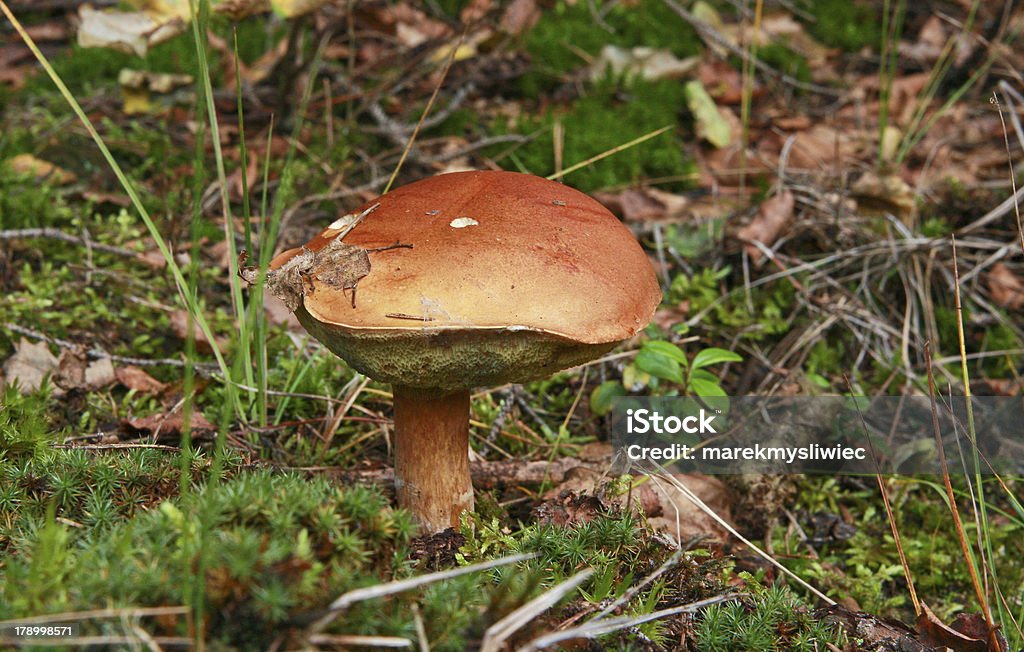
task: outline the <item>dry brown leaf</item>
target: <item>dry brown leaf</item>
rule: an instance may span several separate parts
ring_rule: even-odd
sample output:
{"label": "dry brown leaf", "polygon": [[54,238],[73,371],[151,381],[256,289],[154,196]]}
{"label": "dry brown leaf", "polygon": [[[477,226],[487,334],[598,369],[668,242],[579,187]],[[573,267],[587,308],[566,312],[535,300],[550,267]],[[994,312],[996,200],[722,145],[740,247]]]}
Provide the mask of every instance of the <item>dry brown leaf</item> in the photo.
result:
{"label": "dry brown leaf", "polygon": [[47,161],[38,158],[30,154],[25,153],[14,156],[6,161],[6,165],[17,174],[33,176],[40,180],[44,180],[59,185],[63,185],[75,182],[77,178],[75,174]]}
{"label": "dry brown leaf", "polygon": [[[183,432],[184,428],[184,418],[179,410],[169,414],[161,414],[132,419],[125,419],[121,421],[121,429],[127,434],[136,438],[143,437],[152,437],[157,440],[178,440]],[[217,430],[200,412],[196,411],[191,414],[190,423],[191,434],[193,438],[198,438],[211,435]]]}
{"label": "dry brown leaf", "polygon": [[853,184],[851,191],[858,200],[859,204],[862,209],[892,213],[908,226],[912,226],[916,217],[917,205],[915,194],[909,185],[901,177],[894,175],[880,175],[870,171],[864,174]]}
{"label": "dry brown leaf", "polygon": [[[718,104],[739,105],[742,99],[742,79],[739,71],[724,61],[713,60],[704,61],[698,66],[697,73],[698,78]],[[753,94],[756,99],[760,94],[760,89],[755,87]]]}
{"label": "dry brown leaf", "polygon": [[686,300],[670,308],[659,308],[655,313],[653,320],[654,324],[663,332],[670,332],[672,327],[686,320],[689,315],[690,309],[690,301]]}
{"label": "dry brown leaf", "polygon": [[[756,241],[770,248],[784,232],[792,221],[795,207],[795,198],[788,189],[783,192],[767,199],[761,204],[756,215],[752,221],[737,232],[737,237],[743,240]],[[749,242],[744,244],[744,249],[755,264],[760,263],[764,256],[760,248]]]}
{"label": "dry brown leaf", "polygon": [[137,366],[130,365],[123,367],[116,368],[116,378],[119,383],[127,388],[144,394],[157,395],[161,393],[167,388],[166,384],[154,378],[145,371]]}
{"label": "dry brown leaf", "polygon": [[[922,613],[918,616],[917,623],[918,632],[922,641],[929,645],[950,648],[959,652],[989,652],[990,648],[986,640],[973,638],[957,631],[944,624],[925,603],[921,603]],[[991,652],[999,652],[998,649]]]}
{"label": "dry brown leaf", "polygon": [[39,389],[45,380],[57,372],[59,367],[58,360],[50,351],[47,345],[43,342],[32,343],[23,338],[15,345],[15,353],[3,364],[4,382],[16,385],[22,394],[28,394]]}
{"label": "dry brown leaf", "polygon": [[905,126],[911,119],[918,106],[918,99],[931,76],[930,71],[903,76],[893,80],[891,89],[889,105],[891,118],[898,124]]}
{"label": "dry brown leaf", "polygon": [[99,389],[110,385],[116,382],[116,372],[114,367],[110,358],[104,357],[93,361],[86,367],[85,378],[85,389],[90,390]]}
{"label": "dry brown leaf", "polygon": [[[724,538],[727,532],[709,516],[695,506],[674,487],[652,479],[635,485],[631,493],[609,495],[604,484],[607,479],[605,472],[581,466],[567,471],[565,481],[545,494],[546,501],[539,516],[553,523],[569,523],[586,522],[610,506],[625,508],[628,502],[643,512],[651,526],[683,541],[708,536]],[[717,478],[695,474],[674,476],[728,523],[732,520],[730,509],[731,501],[727,487]]]}
{"label": "dry brown leaf", "polygon": [[88,363],[85,347],[80,347],[72,349],[64,349],[61,353],[58,363],[59,369],[54,379],[56,385],[65,390],[82,389],[88,391],[93,391],[107,386],[115,382],[116,378],[113,366],[109,358],[100,358]]}
{"label": "dry brown leaf", "polygon": [[85,383],[85,375],[87,364],[85,350],[80,347],[76,349],[65,349],[61,351],[58,362],[58,372],[54,380],[55,384],[66,390],[83,387]]}
{"label": "dry brown leaf", "polygon": [[1024,281],[1007,266],[1002,263],[995,263],[986,276],[986,283],[989,289],[993,302],[1000,307],[1011,309],[1018,309],[1024,306]]}

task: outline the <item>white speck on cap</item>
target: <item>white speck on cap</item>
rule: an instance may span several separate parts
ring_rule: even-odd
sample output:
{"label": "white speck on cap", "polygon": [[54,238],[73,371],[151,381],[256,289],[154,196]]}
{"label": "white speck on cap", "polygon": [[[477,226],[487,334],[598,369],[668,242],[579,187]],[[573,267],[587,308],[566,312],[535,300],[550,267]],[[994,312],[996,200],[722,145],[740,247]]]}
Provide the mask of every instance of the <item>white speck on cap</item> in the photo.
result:
{"label": "white speck on cap", "polygon": [[460,217],[453,219],[450,223],[451,228],[461,228],[478,225],[479,223],[478,221],[470,217]]}

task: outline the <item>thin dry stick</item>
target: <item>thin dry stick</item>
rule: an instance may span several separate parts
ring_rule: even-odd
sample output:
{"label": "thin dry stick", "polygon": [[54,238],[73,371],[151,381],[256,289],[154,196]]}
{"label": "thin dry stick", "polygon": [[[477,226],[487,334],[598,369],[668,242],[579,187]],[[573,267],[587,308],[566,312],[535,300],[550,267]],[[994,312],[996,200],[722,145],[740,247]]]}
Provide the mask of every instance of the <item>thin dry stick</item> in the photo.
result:
{"label": "thin dry stick", "polygon": [[335,599],[328,608],[326,613],[312,624],[309,629],[311,635],[322,631],[343,611],[353,604],[358,602],[387,596],[413,589],[436,582],[476,572],[531,559],[537,556],[536,554],[518,554],[450,570],[436,572],[397,581],[352,590]]}
{"label": "thin dry stick", "polygon": [[1017,199],[1017,190],[1015,180],[1012,157],[1009,144],[1008,133],[1001,106],[998,98],[998,94],[994,91],[990,102],[995,105],[1000,119],[1009,166],[1011,186],[1014,200],[1013,204],[1022,252],[1024,254],[1024,228]]}
{"label": "thin dry stick", "polygon": [[667,482],[676,488],[693,504],[754,552],[827,604],[831,606],[837,603],[784,566],[751,541],[744,537],[730,524],[726,521],[712,509],[681,481],[670,473],[659,463],[651,461],[650,464],[660,473],[651,474],[650,478],[659,478]]}
{"label": "thin dry stick", "polygon": [[[148,359],[128,357],[110,354],[98,348],[94,348],[86,351],[86,356],[91,359],[109,359],[114,362],[138,366],[170,366],[181,367],[185,365],[185,361],[171,358],[165,359]],[[78,349],[80,345],[63,339],[52,337],[40,332],[9,322],[0,324],[3,329],[67,349]],[[210,372],[218,367],[211,363],[192,363],[199,371]]]}
{"label": "thin dry stick", "polygon": [[595,156],[573,165],[566,169],[552,174],[545,178],[549,180],[555,180],[561,178],[570,173],[587,166],[602,159],[632,147],[664,133],[673,128],[673,125],[668,125],[664,127],[646,134],[624,144],[617,146]]}
{"label": "thin dry stick", "polygon": [[25,229],[5,230],[0,231],[0,240],[15,239],[44,238],[55,239],[81,245],[91,249],[113,254],[135,258],[139,258],[140,253],[128,249],[95,242],[88,238],[71,235],[55,228],[29,228]]}
{"label": "thin dry stick", "polygon": [[[875,477],[882,496],[885,509],[903,571],[908,587],[915,615],[919,617],[922,613],[922,608],[918,597],[897,524],[883,477],[878,462],[874,447],[868,439],[870,453],[875,469]],[[863,414],[858,404],[857,411],[866,437],[868,434],[868,428]],[[844,378],[851,395],[854,395],[853,386],[848,376],[844,374]]]}
{"label": "thin dry stick", "polygon": [[930,342],[926,342],[924,350],[931,408],[933,432],[936,442],[942,476],[957,536],[980,607],[990,631],[990,635],[995,643],[994,649],[1000,649],[996,636],[991,614],[963,527],[951,482],[946,459],[944,452],[939,422],[934,375],[931,359]]}
{"label": "thin dry stick", "polygon": [[505,643],[511,636],[559,602],[563,598],[572,593],[592,575],[595,570],[588,568],[569,579],[553,587],[531,600],[489,627],[486,631],[480,648],[481,652],[498,652],[506,648]]}
{"label": "thin dry stick", "polygon": [[518,652],[534,652],[573,639],[592,639],[617,631],[635,627],[646,622],[684,613],[693,613],[711,605],[738,599],[740,594],[728,593],[695,602],[636,616],[621,616],[613,618],[596,618],[580,626],[565,630],[549,633],[535,639],[523,647]]}
{"label": "thin dry stick", "polygon": [[468,25],[452,48],[439,79],[427,104],[423,111],[417,124],[407,142],[405,148],[382,193],[387,194],[392,186],[410,151],[435,101],[452,65],[455,61],[456,55],[464,40],[468,29]]}
{"label": "thin dry stick", "polygon": [[310,637],[309,642],[315,645],[341,646],[343,650],[352,647],[405,648],[410,648],[414,645],[411,640],[401,637],[364,635],[325,635],[321,634]]}

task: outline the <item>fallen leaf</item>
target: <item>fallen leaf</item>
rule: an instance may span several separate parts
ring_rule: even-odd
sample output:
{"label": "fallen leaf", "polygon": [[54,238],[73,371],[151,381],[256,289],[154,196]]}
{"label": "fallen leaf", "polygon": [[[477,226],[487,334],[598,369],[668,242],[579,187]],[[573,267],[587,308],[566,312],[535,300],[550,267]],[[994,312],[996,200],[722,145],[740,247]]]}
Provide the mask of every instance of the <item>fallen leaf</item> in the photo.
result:
{"label": "fallen leaf", "polygon": [[144,394],[157,395],[161,393],[167,388],[167,384],[159,381],[137,366],[130,365],[123,367],[118,367],[115,372],[116,378],[119,383],[127,388]]}
{"label": "fallen leaf", "polygon": [[[152,437],[156,440],[178,440],[184,430],[184,417],[179,410],[169,414],[161,414],[132,419],[125,419],[121,421],[121,429],[127,434],[137,438],[142,437]],[[190,416],[190,423],[191,435],[193,439],[207,437],[216,432],[216,428],[198,411],[194,411]]]}
{"label": "fallen leaf", "polygon": [[[651,526],[683,541],[710,536],[723,538],[728,534],[717,522],[698,508],[674,487],[654,479],[634,484],[632,491],[625,493],[610,493],[605,472],[581,466],[568,470],[563,482],[545,494],[542,513],[537,515],[555,524],[571,524],[589,521],[610,507],[625,509],[628,504],[643,512]],[[727,487],[718,478],[696,474],[674,475],[728,523],[732,520],[730,506],[731,502]]]}
{"label": "fallen leaf", "polygon": [[[697,78],[705,87],[710,95],[719,103],[725,105],[738,105],[742,102],[743,92],[741,73],[727,62],[718,59],[702,62],[697,69]],[[760,93],[756,86],[753,94],[755,99]]]}
{"label": "fallen leaf", "polygon": [[594,82],[603,79],[609,72],[615,76],[625,75],[650,80],[681,77],[690,73],[697,67],[700,58],[692,57],[681,60],[668,51],[649,47],[640,47],[626,48],[614,45],[605,45],[598,56],[589,67],[589,76]]}
{"label": "fallen leaf", "polygon": [[58,372],[54,379],[56,385],[66,390],[74,389],[83,387],[85,383],[85,373],[87,365],[85,350],[81,347],[76,349],[63,349],[59,357],[58,364]]}
{"label": "fallen leaf", "polygon": [[919,99],[925,86],[931,78],[931,72],[924,72],[904,76],[894,79],[891,85],[889,107],[891,119],[902,126],[909,123],[918,107]]}
{"label": "fallen leaf", "polygon": [[653,322],[662,332],[671,332],[672,327],[679,323],[683,322],[688,318],[690,311],[690,301],[687,300],[679,303],[672,307],[658,309],[653,318]]}
{"label": "fallen leaf", "polygon": [[688,107],[695,120],[697,136],[704,139],[717,148],[723,148],[729,145],[732,139],[730,122],[723,116],[719,108],[703,86],[699,81],[693,80],[685,83],[684,90]]}
{"label": "fallen leaf", "polygon": [[77,178],[75,174],[47,161],[38,158],[30,154],[25,153],[14,156],[6,161],[6,165],[17,174],[33,176],[42,181],[47,181],[60,185],[64,185],[75,182]]}
{"label": "fallen leaf", "polygon": [[96,47],[113,49],[143,57],[150,47],[167,40],[183,32],[185,28],[185,22],[177,17],[166,21],[158,20],[143,12],[99,11],[94,9],[86,3],[79,8],[78,44],[82,47]]}
{"label": "fallen leaf", "polygon": [[640,222],[654,219],[669,220],[680,218],[687,215],[691,202],[688,198],[654,188],[627,189],[618,193],[596,192],[593,196],[626,221],[633,221]]}
{"label": "fallen leaf", "polygon": [[[956,615],[950,625],[952,629],[969,638],[977,640],[989,640],[990,636],[990,629],[988,624],[983,615],[979,613],[965,613],[961,612]],[[999,648],[998,652],[1009,649],[1008,643],[1000,631],[996,631],[995,634],[999,644]]]}
{"label": "fallen leaf", "polygon": [[853,185],[851,189],[853,195],[858,199],[860,207],[864,209],[892,213],[908,226],[913,226],[917,211],[917,205],[915,193],[905,181],[896,175],[880,175],[870,171],[862,175]]}
{"label": "fallen leaf", "polygon": [[922,613],[918,616],[917,623],[918,630],[921,640],[929,645],[950,648],[959,652],[989,652],[990,648],[986,640],[973,638],[959,632],[944,624],[925,603],[921,603]]}
{"label": "fallen leaf", "polygon": [[114,383],[116,379],[114,368],[109,358],[101,358],[88,362],[86,352],[84,347],[63,350],[58,361],[59,369],[54,381],[57,386],[65,390],[80,389],[88,391],[100,389]]}
{"label": "fallen leaf", "polygon": [[104,357],[93,361],[87,366],[85,376],[85,387],[88,391],[106,387],[116,382],[116,373],[110,358]]}
{"label": "fallen leaf", "polygon": [[1001,262],[994,264],[986,276],[986,282],[993,302],[1000,307],[1011,309],[1018,309],[1024,306],[1024,281],[1007,266]]}
{"label": "fallen leaf", "polygon": [[56,373],[59,367],[58,359],[51,353],[47,345],[43,342],[32,343],[23,338],[15,346],[15,353],[4,363],[3,368],[5,383],[16,385],[22,394],[28,394],[41,388],[46,379]]}
{"label": "fallen leaf", "polygon": [[[737,237],[743,240],[759,242],[769,248],[777,241],[792,221],[795,205],[795,198],[788,189],[783,192],[767,199],[761,204],[756,215],[752,221],[737,232]],[[755,264],[761,262],[764,256],[760,248],[749,242],[744,244],[744,249]]]}

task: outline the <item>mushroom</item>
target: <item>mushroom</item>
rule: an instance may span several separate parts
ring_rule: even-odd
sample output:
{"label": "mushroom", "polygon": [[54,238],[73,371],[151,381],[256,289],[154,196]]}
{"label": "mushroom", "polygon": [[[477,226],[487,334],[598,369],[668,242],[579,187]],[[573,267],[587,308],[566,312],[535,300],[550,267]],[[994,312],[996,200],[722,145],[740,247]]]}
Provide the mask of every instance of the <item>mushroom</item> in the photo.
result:
{"label": "mushroom", "polygon": [[[631,232],[595,199],[561,184],[526,174],[495,171],[449,173],[406,185],[371,202],[356,215],[341,218],[301,248],[283,252],[271,262],[272,271],[304,258],[295,315],[307,331],[356,370],[394,387],[395,484],[399,505],[410,510],[424,531],[434,532],[458,525],[461,513],[474,507],[468,460],[470,392],[474,388],[534,380],[596,358],[646,326],[662,296],[650,262]],[[328,256],[318,265],[314,259],[331,247],[368,252],[369,265],[330,274]]]}

